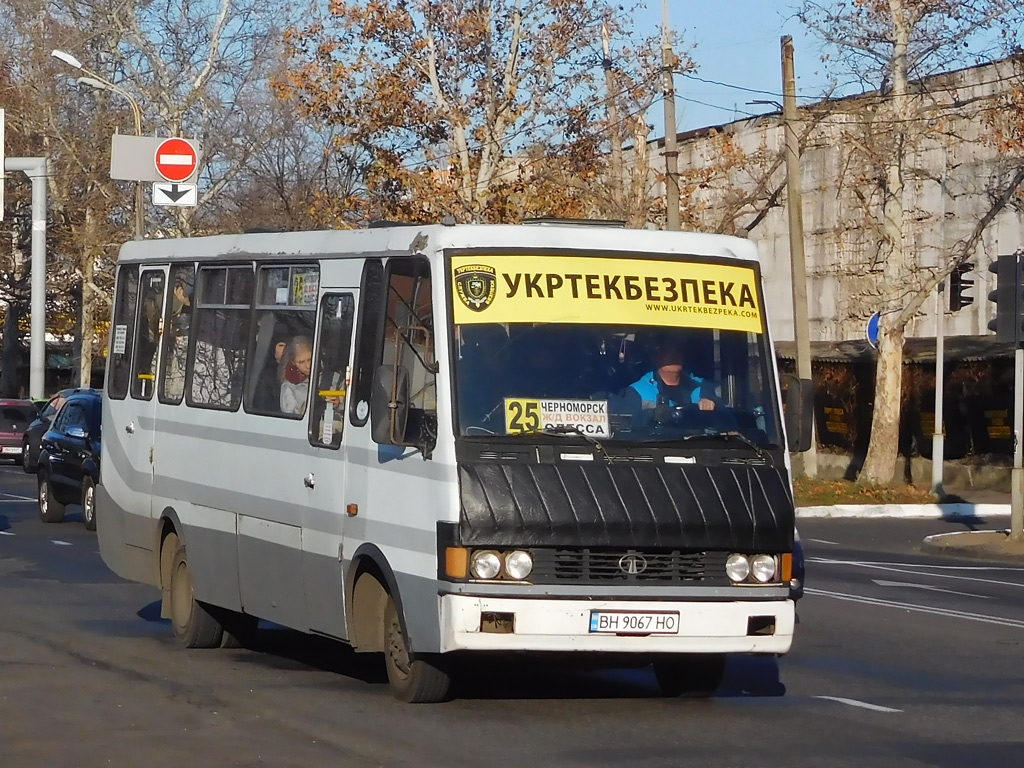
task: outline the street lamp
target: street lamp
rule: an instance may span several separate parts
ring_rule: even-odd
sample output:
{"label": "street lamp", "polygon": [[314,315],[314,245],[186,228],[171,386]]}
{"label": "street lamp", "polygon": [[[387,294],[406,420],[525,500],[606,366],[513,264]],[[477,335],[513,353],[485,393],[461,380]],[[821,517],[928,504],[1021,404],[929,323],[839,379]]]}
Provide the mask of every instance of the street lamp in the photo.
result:
{"label": "street lamp", "polygon": [[[50,55],[77,70],[82,71],[85,75],[76,79],[77,84],[86,86],[99,90],[109,91],[118,95],[125,99],[131,107],[134,121],[135,135],[142,137],[142,112],[137,102],[128,92],[96,73],[88,69],[73,55],[61,50],[53,50]],[[144,239],[144,193],[141,181],[135,180],[135,239]]]}

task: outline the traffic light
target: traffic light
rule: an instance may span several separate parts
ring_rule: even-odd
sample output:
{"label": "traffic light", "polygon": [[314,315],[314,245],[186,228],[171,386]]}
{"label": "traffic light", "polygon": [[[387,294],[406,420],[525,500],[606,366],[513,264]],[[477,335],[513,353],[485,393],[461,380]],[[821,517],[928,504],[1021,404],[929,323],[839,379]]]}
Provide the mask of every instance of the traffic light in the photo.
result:
{"label": "traffic light", "polygon": [[972,271],[975,265],[971,263],[965,263],[956,267],[950,275],[950,292],[949,296],[950,310],[955,312],[962,308],[974,303],[974,297],[968,294],[974,285],[975,280],[966,278],[966,274]]}
{"label": "traffic light", "polygon": [[996,303],[996,318],[988,323],[989,329],[995,331],[999,342],[1012,342],[1019,346],[1024,338],[1022,330],[1022,314],[1024,314],[1024,304],[1022,292],[1022,268],[1024,261],[1020,252],[1014,254],[997,256],[997,261],[989,265],[989,271],[997,273],[997,286],[995,291],[990,292],[988,298]]}

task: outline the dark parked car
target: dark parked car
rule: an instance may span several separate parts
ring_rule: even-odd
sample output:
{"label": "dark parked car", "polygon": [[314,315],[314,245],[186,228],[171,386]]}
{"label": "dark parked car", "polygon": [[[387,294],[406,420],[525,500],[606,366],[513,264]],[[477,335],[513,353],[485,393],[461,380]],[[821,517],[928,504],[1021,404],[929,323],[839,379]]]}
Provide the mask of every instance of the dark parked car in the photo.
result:
{"label": "dark parked car", "polygon": [[25,472],[32,474],[37,471],[41,441],[44,434],[49,429],[55,415],[63,403],[73,394],[81,392],[97,392],[99,391],[86,388],[67,388],[59,391],[41,405],[38,415],[24,431],[22,438],[23,456],[22,466]]}
{"label": "dark parked car", "polygon": [[25,399],[2,399],[0,403],[0,459],[11,459],[18,463],[22,463],[23,451],[22,436],[38,413],[38,408],[33,401]]}
{"label": "dark parked car", "polygon": [[83,391],[71,395],[58,411],[50,429],[43,435],[38,463],[38,496],[40,515],[44,522],[63,522],[66,504],[81,503],[85,527],[89,530],[96,530],[95,487],[99,479],[101,444],[101,394],[96,391]]}

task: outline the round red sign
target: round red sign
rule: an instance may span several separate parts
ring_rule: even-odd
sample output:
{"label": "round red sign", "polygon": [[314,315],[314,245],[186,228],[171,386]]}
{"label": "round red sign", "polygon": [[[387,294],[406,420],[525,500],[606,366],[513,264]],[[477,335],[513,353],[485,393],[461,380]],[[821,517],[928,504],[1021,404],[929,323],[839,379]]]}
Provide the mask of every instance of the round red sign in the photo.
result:
{"label": "round red sign", "polygon": [[155,156],[155,167],[159,174],[168,181],[175,182],[181,182],[189,178],[195,172],[197,164],[197,156],[196,151],[190,143],[184,139],[175,137],[165,140],[158,146]]}

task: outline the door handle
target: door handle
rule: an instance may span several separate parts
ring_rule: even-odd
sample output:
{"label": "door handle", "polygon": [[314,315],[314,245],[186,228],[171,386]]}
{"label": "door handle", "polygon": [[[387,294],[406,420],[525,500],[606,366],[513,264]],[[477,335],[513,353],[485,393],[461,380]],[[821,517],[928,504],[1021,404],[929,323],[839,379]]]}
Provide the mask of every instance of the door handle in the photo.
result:
{"label": "door handle", "polygon": [[135,427],[133,422],[129,422],[125,427],[125,432],[128,434],[134,434],[135,430]]}
{"label": "door handle", "polygon": [[315,477],[313,473],[309,473],[304,477],[303,483],[306,488],[313,489],[315,486]]}

